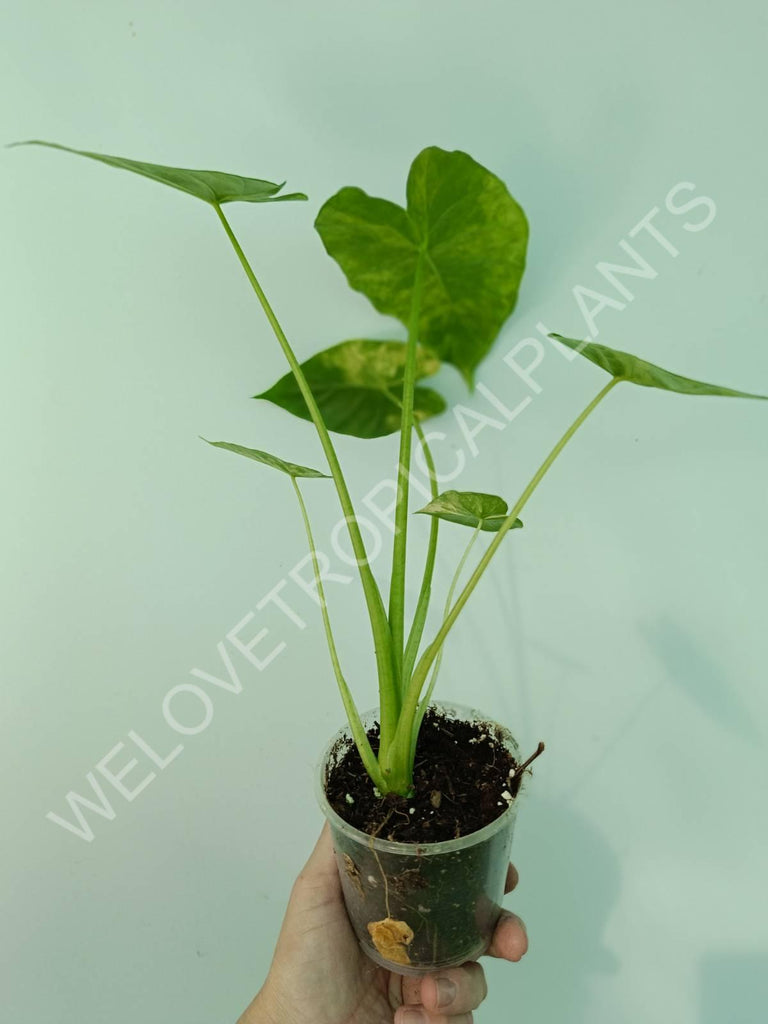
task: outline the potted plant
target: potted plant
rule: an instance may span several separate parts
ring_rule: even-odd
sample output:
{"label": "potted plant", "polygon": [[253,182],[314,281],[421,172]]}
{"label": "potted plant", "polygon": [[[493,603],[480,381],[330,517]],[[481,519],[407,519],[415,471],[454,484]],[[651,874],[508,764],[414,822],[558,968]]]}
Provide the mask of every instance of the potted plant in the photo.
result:
{"label": "potted plant", "polygon": [[[446,638],[508,533],[523,526],[519,516],[554,462],[594,409],[621,383],[686,394],[763,398],[690,379],[604,345],[553,335],[553,339],[593,362],[609,378],[553,447],[511,508],[497,494],[439,490],[438,476],[422,422],[446,409],[444,397],[422,383],[444,363],[453,364],[471,387],[474,372],[514,308],[524,270],[528,232],[526,217],[502,181],[466,154],[429,147],[416,156],[408,174],[406,207],[344,187],[322,206],[314,223],[327,252],[339,265],[352,288],[363,293],[378,311],[399,320],[408,332],[404,341],[357,339],[341,341],[300,364],[222,209],[228,202],[269,202],[306,199],[302,193],[281,194],[283,185],[224,173],[167,167],[55,146],[150,178],[201,199],[213,209],[261,305],[291,371],[258,397],[313,423],[326,461],[323,471],[299,465],[262,450],[220,440],[209,443],[283,473],[295,493],[313,561],[316,588],[332,666],[348,721],[321,757],[316,780],[318,799],[331,827],[349,915],[365,951],[378,963],[401,973],[420,973],[457,964],[483,953],[498,918],[518,796],[525,773],[544,745],[523,760],[508,729],[470,708],[432,702]],[[357,709],[338,657],[303,488],[306,480],[329,479],[336,491],[358,567],[376,662],[379,708],[362,715]],[[387,605],[373,570],[331,434],[338,432],[361,438],[379,437],[399,431],[393,548]],[[412,614],[406,615],[406,574],[411,468],[414,445],[419,447],[429,470],[431,501],[416,511],[430,517],[429,537],[421,563],[421,584]],[[467,545],[446,595],[440,626],[424,643],[440,526],[444,522],[467,531]],[[470,557],[484,533],[492,538],[471,568]]]}

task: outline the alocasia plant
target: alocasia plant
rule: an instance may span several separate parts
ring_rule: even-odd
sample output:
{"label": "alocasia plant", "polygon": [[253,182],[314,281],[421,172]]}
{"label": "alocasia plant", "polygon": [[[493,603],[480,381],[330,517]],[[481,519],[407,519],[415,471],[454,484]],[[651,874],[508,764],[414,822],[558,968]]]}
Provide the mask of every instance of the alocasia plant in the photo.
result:
{"label": "alocasia plant", "polygon": [[[307,199],[303,193],[280,194],[283,185],[224,173],[165,167],[38,142],[137,173],[201,199],[213,208],[260,303],[291,371],[258,397],[314,423],[329,473],[300,466],[259,450],[221,441],[208,442],[277,470],[291,479],[306,531],[332,664],[353,737],[367,772],[380,793],[410,794],[417,734],[437,679],[445,639],[508,532],[521,527],[520,514],[556,458],[597,405],[621,382],[685,394],[765,398],[679,376],[632,355],[599,344],[551,335],[610,374],[610,379],[561,436],[510,510],[506,500],[493,494],[451,491],[439,494],[434,462],[420,423],[445,409],[443,396],[420,382],[436,373],[442,362],[453,364],[471,387],[474,373],[515,306],[525,264],[528,228],[524,213],[500,179],[464,153],[429,147],[416,156],[408,174],[405,208],[356,188],[344,187],[322,206],[314,224],[328,253],[337,262],[352,288],[363,293],[378,311],[399,320],[408,333],[404,341],[344,340],[300,364],[221,207],[227,203]],[[377,756],[373,751],[339,662],[308,514],[299,479],[332,478],[346,522],[365,597],[377,662],[380,710],[380,742]],[[394,537],[388,607],[370,566],[364,542],[330,431],[368,439],[400,431]],[[432,499],[420,512],[432,517],[419,595],[410,623],[406,624],[405,593],[410,467],[414,434],[421,445],[430,476]],[[433,638],[423,645],[440,521],[466,526],[472,533],[448,591],[442,621]],[[459,592],[463,570],[481,532],[494,535]]]}

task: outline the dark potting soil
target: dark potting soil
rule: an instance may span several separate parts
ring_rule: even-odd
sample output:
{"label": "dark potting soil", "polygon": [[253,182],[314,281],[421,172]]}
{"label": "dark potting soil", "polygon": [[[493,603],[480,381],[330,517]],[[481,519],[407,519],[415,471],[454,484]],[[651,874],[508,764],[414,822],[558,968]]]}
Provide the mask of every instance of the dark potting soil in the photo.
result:
{"label": "dark potting soil", "polygon": [[[437,842],[457,838],[483,828],[501,815],[517,795],[525,772],[506,747],[493,724],[488,722],[470,722],[456,719],[431,705],[425,714],[417,743],[414,766],[414,795],[408,798],[389,793],[382,798],[377,795],[354,743],[345,752],[342,740],[332,753],[326,787],[327,800],[339,816],[359,830],[391,841],[408,842]],[[377,722],[367,733],[374,753],[379,753],[379,727]]]}

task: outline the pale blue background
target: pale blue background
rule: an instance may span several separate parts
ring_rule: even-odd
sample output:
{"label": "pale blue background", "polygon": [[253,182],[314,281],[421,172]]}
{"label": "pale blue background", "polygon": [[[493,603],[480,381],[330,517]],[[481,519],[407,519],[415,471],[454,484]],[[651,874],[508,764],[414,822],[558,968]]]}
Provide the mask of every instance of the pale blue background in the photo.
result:
{"label": "pale blue background", "polygon": [[[290,886],[321,825],[312,792],[312,764],[342,717],[314,605],[290,592],[306,631],[267,611],[263,622],[288,646],[264,674],[245,668],[239,697],[211,688],[215,720],[131,805],[115,795],[116,820],[93,819],[96,839],[89,845],[44,819],[131,728],[165,752],[176,742],[160,714],[163,696],[195,667],[216,672],[216,644],[305,553],[289,486],[202,445],[197,434],[235,440],[318,465],[318,447],[310,428],[247,398],[284,372],[281,358],[211,211],[180,193],[58,153],[24,149],[1,151],[3,398],[2,748],[4,761],[1,1016],[18,1021],[206,1024],[233,1021],[263,980]],[[500,357],[540,321],[565,332],[583,332],[571,287],[599,287],[595,263],[619,258],[618,242],[651,207],[681,254],[674,260],[647,238],[642,247],[659,277],[632,283],[635,302],[600,315],[600,338],[701,378],[767,392],[764,121],[766,20],[763,4],[430,2],[32,2],[3,9],[0,78],[2,141],[38,137],[137,158],[265,176],[308,191],[310,204],[231,208],[231,217],[301,355],[349,336],[403,336],[346,286],[311,228],[319,203],[345,183],[400,200],[408,163],[425,144],[465,149],[506,180],[531,217],[532,243],[520,304],[479,376],[512,405],[526,392]],[[491,991],[479,1020],[559,1024],[751,1024],[763,1018],[768,970],[766,900],[766,407],[759,403],[686,399],[626,388],[611,396],[528,507],[525,532],[512,538],[452,638],[440,694],[477,705],[513,727],[525,747],[549,743],[519,816],[514,853],[523,880],[511,903],[529,922],[532,952],[519,967],[487,962]],[[600,371],[549,352],[538,373],[543,392],[509,429],[484,431],[459,486],[516,495],[552,440],[603,382]],[[331,591],[346,669],[363,708],[376,699],[359,593],[352,586]],[[338,441],[357,498],[391,470],[394,443]],[[697,234],[662,209],[669,188],[687,180],[718,203],[715,222]],[[338,512],[320,483],[310,490],[318,537],[326,539]],[[447,530],[440,568],[443,585],[461,539]],[[446,371],[444,385],[458,399],[461,385]],[[455,423],[437,423],[461,447]],[[480,394],[463,401],[488,412]]]}

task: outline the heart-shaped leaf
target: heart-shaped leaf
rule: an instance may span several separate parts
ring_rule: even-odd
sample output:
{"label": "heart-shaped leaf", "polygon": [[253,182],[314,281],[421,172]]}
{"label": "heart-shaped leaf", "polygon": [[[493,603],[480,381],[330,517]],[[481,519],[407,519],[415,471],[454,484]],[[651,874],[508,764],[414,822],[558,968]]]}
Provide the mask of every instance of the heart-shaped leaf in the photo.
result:
{"label": "heart-shaped leaf", "polygon": [[131,160],[125,158],[74,149],[58,144],[37,140],[29,140],[11,145],[39,145],[64,151],[92,159],[120,169],[124,169],[178,189],[214,205],[232,202],[260,202],[306,200],[307,196],[302,193],[276,195],[286,183],[276,184],[268,181],[215,171],[184,169]]}
{"label": "heart-shaped leaf", "polygon": [[[496,495],[474,492],[460,492],[451,490],[444,492],[418,512],[436,517],[448,521],[490,532],[498,532],[508,516],[508,506],[505,500]],[[511,529],[521,528],[523,524],[520,519],[516,519]]]}
{"label": "heart-shaped leaf", "polygon": [[619,380],[624,380],[642,386],[691,395],[735,397],[766,400],[768,396],[748,393],[683,377],[633,355],[598,344],[569,338],[553,333],[551,337],[577,352]]}
{"label": "heart-shaped leaf", "polygon": [[240,455],[276,469],[294,478],[298,477],[307,478],[329,478],[327,474],[322,473],[313,469],[288,462],[266,452],[249,448],[236,444],[219,441],[215,442],[200,438],[211,445]]}
{"label": "heart-shaped leaf", "polygon": [[[315,355],[302,364],[302,369],[316,400],[327,427],[331,430],[361,438],[380,437],[399,430],[401,421],[400,401],[407,346],[403,342],[354,339],[339,343]],[[306,404],[293,376],[289,372],[267,391],[253,397],[268,400],[304,419],[310,419]],[[429,388],[417,387],[414,392],[414,411],[416,419],[420,421],[444,411],[446,404],[441,395]],[[435,373],[440,368],[440,360],[432,353],[420,348],[417,353],[416,376],[420,379]]]}
{"label": "heart-shaped leaf", "polygon": [[418,340],[457,367],[471,385],[475,367],[483,359],[515,304],[525,264],[528,228],[524,213],[500,179],[463,152],[430,147],[418,154],[411,167],[407,184],[407,210],[387,200],[371,197],[359,188],[343,188],[323,205],[314,223],[328,252],[339,264],[352,288],[364,293],[378,311],[408,323],[419,251],[423,249],[425,261],[418,328]]}

